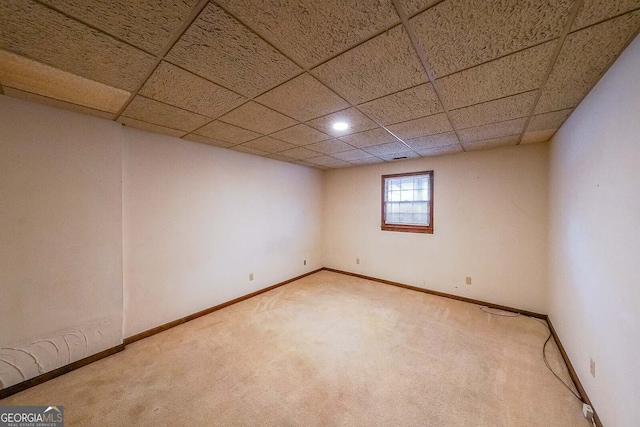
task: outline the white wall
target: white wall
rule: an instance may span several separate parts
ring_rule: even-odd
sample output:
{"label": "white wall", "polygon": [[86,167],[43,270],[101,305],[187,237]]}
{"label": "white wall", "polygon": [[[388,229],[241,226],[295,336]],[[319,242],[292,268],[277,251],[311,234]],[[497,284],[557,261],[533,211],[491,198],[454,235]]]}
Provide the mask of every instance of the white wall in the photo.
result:
{"label": "white wall", "polygon": [[[321,228],[322,172],[308,168],[127,128],[125,133],[123,174],[124,228],[125,338],[138,333],[321,267]],[[254,273],[254,281],[249,281],[249,273]]]}
{"label": "white wall", "polygon": [[[547,259],[546,254],[547,213],[547,145],[537,145],[523,146],[330,171],[326,173],[324,199],[324,225],[323,250],[325,266],[452,294],[546,314]],[[381,175],[434,169],[434,235],[381,231]],[[472,277],[472,286],[465,285],[465,276]],[[355,258],[360,258],[361,264],[356,265]]]}
{"label": "white wall", "polygon": [[0,388],[6,387],[120,344],[122,340],[121,127],[115,123],[6,97],[0,96],[0,267]]}
{"label": "white wall", "polygon": [[[606,426],[626,427],[637,426],[640,419],[640,368],[640,227],[640,38],[636,38],[553,138],[550,153],[550,317],[586,391]],[[596,361],[596,378],[592,377],[589,370],[590,356]]]}

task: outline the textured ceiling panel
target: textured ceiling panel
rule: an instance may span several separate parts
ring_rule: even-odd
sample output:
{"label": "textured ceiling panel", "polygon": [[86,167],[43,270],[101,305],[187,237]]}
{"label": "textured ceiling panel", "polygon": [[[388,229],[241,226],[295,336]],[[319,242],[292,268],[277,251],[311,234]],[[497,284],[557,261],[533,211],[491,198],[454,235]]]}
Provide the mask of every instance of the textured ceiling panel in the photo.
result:
{"label": "textured ceiling panel", "polygon": [[0,50],[0,84],[47,97],[87,107],[91,109],[115,113],[123,106],[130,96],[129,92],[87,79],[26,58],[15,54]]}
{"label": "textured ceiling panel", "polygon": [[333,139],[315,143],[305,147],[324,154],[332,154],[352,150],[353,147],[337,139]]}
{"label": "textured ceiling panel", "polygon": [[446,155],[451,154],[460,153],[464,150],[460,144],[456,144],[454,145],[428,148],[419,150],[417,152],[419,155],[427,157],[430,156],[435,156]]}
{"label": "textured ceiling panel", "polygon": [[411,149],[404,144],[400,142],[394,142],[390,143],[372,146],[363,148],[363,151],[376,156],[380,156],[411,151]]}
{"label": "textured ceiling panel", "polygon": [[235,144],[240,144],[257,138],[261,136],[261,134],[245,129],[222,122],[218,121],[213,121],[195,132],[196,134],[223,141]]}
{"label": "textured ceiling panel", "polygon": [[313,74],[344,98],[354,104],[358,104],[428,81],[426,76],[403,26],[398,26],[350,50],[312,70]]}
{"label": "textured ceiling panel", "polygon": [[[350,108],[321,117],[307,122],[307,124],[325,133],[338,137],[345,135],[375,128],[375,127],[379,126],[355,108]],[[333,129],[333,124],[338,122],[344,122],[348,124],[349,128],[343,131],[340,131]]]}
{"label": "textured ceiling panel", "polygon": [[197,4],[198,0],[140,0],[136,1],[116,0],[41,0],[47,4],[53,6],[59,10],[107,33],[154,54],[158,54],[169,41],[173,33],[178,29],[193,7]]}
{"label": "textured ceiling panel", "polygon": [[422,150],[436,147],[449,146],[459,144],[458,139],[453,131],[441,134],[421,137],[405,140],[405,143],[412,147],[415,150]]}
{"label": "textured ceiling panel", "polygon": [[178,41],[167,55],[167,60],[245,96],[253,97],[300,73],[300,68],[214,4],[209,4]]}
{"label": "textured ceiling panel", "polygon": [[442,113],[392,125],[387,127],[389,130],[402,139],[407,139],[430,135],[452,131],[453,129],[446,114]]}
{"label": "textured ceiling panel", "polygon": [[221,121],[246,128],[250,130],[264,134],[268,134],[295,125],[296,121],[288,117],[255,102],[251,101],[219,118]]}
{"label": "textured ceiling panel", "polygon": [[533,116],[525,132],[539,131],[544,130],[555,130],[559,128],[569,116],[574,109],[566,109],[562,110]]}
{"label": "textured ceiling panel", "polygon": [[411,19],[411,23],[426,52],[436,77],[447,75],[491,60],[546,41],[559,36],[569,15],[573,0],[524,0],[516,1],[494,0],[447,0],[433,7]]}
{"label": "textured ceiling panel", "polygon": [[472,142],[463,144],[465,151],[475,151],[480,150],[500,147],[507,146],[513,146],[517,144],[520,136],[509,136],[503,137],[490,139],[486,140]]}
{"label": "textured ceiling panel", "polygon": [[237,145],[230,148],[232,150],[248,154],[250,154],[258,156],[264,156],[270,154],[268,153],[260,150],[254,149],[241,145]]}
{"label": "textured ceiling panel", "polygon": [[443,111],[443,109],[431,84],[427,83],[392,94],[360,105],[359,109],[373,118],[383,125],[396,123],[434,114]]}
{"label": "textured ceiling panel", "polygon": [[336,162],[325,165],[326,168],[333,169],[344,168],[353,166],[352,164],[348,162],[339,161],[337,162]]}
{"label": "textured ceiling panel", "polygon": [[372,156],[364,151],[360,150],[350,150],[343,152],[334,154],[333,156],[338,159],[345,161],[359,160],[364,159],[371,158]]}
{"label": "textured ceiling panel", "polygon": [[389,161],[395,161],[421,157],[416,153],[412,151],[405,151],[407,152],[403,152],[391,154],[381,154],[379,157],[384,160]]}
{"label": "textured ceiling panel", "polygon": [[139,93],[143,95],[208,117],[215,118],[242,104],[247,99],[243,97],[182,69],[166,62],[162,62],[143,86]]}
{"label": "textured ceiling panel", "polygon": [[297,148],[281,152],[280,154],[290,158],[295,159],[302,160],[314,157],[318,157],[318,152],[310,150],[306,148],[302,147]]}
{"label": "textured ceiling panel", "polygon": [[398,140],[383,128],[377,128],[341,137],[339,139],[355,147],[361,148],[386,143],[395,142]]}
{"label": "textured ceiling panel", "polygon": [[334,157],[325,155],[321,155],[321,156],[309,158],[305,161],[316,165],[327,165],[333,163],[340,162],[344,161]]}
{"label": "textured ceiling panel", "polygon": [[35,94],[17,89],[7,86],[3,86],[4,94],[11,97],[42,104],[61,109],[72,111],[83,114],[95,116],[107,119],[112,119],[115,114],[107,112],[93,109],[74,104],[40,95]]}
{"label": "textured ceiling panel", "polygon": [[162,134],[171,136],[176,137],[180,137],[185,136],[186,132],[157,125],[134,119],[129,117],[121,116],[118,120],[118,122],[122,123],[126,126],[150,132]]}
{"label": "textured ceiling panel", "polygon": [[190,132],[210,121],[210,119],[201,115],[184,110],[147,98],[137,95],[127,107],[122,114],[127,117],[162,126],[185,131]]}
{"label": "textured ceiling panel", "polygon": [[228,148],[234,146],[236,144],[223,141],[195,134],[190,134],[183,137],[183,139],[191,141],[219,147],[224,148]]}
{"label": "textured ceiling panel", "polygon": [[351,163],[355,165],[365,165],[374,164],[385,163],[382,159],[372,156],[369,157],[361,159],[350,160],[350,164]]}
{"label": "textured ceiling panel", "polygon": [[291,149],[296,147],[296,145],[292,144],[276,139],[266,136],[241,144],[245,147],[251,148],[270,153],[275,153]]}
{"label": "textured ceiling panel", "polygon": [[640,28],[640,10],[576,32],[568,35],[541,96],[536,108],[536,113],[551,111],[574,107],[578,104],[595,84],[617,56]]}
{"label": "textured ceiling panel", "polygon": [[130,91],[135,90],[155,62],[154,57],[140,50],[123,43],[37,3],[28,0],[0,1],[0,14],[2,21],[0,28],[0,48],[29,57],[77,75],[118,88]]}
{"label": "textured ceiling panel", "polygon": [[529,144],[545,142],[550,140],[554,134],[555,134],[556,130],[544,130],[540,131],[528,132],[524,134],[522,139],[521,144]]}
{"label": "textured ceiling panel", "polygon": [[542,82],[555,46],[555,42],[548,42],[470,69],[442,78],[437,81],[449,108],[453,109],[484,102],[539,88]]}
{"label": "textured ceiling panel", "polygon": [[269,135],[275,138],[300,146],[306,145],[325,140],[330,139],[330,136],[304,124],[299,124]]}
{"label": "textured ceiling panel", "polygon": [[305,121],[349,107],[349,104],[309,74],[305,73],[281,85],[262,95],[255,100],[275,110],[301,121]]}
{"label": "textured ceiling panel", "polygon": [[450,111],[450,116],[454,126],[458,129],[479,126],[491,123],[519,118],[527,116],[530,112],[536,97],[537,91],[532,91],[512,96],[455,110]]}
{"label": "textured ceiling panel", "polygon": [[521,134],[527,119],[523,118],[519,119],[496,123],[465,129],[458,132],[462,143],[466,143],[483,140],[487,140],[501,137]]}
{"label": "textured ceiling panel", "polygon": [[441,0],[399,0],[399,2],[406,15],[408,16],[412,15],[420,10],[422,10],[436,3]]}
{"label": "textured ceiling panel", "polygon": [[349,0],[296,0],[288,1],[264,0],[220,0],[216,1],[296,61],[306,67],[310,67],[368,38],[398,22],[399,18],[390,0],[367,0],[363,1]]}
{"label": "textured ceiling panel", "polygon": [[583,3],[573,23],[571,30],[577,30],[632,10],[640,8],[640,0],[583,0]]}

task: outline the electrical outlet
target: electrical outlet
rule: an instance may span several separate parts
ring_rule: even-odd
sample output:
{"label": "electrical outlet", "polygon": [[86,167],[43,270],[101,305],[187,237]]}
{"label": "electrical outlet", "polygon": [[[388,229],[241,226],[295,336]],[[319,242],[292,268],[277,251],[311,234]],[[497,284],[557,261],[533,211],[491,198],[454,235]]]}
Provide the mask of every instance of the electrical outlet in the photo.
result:
{"label": "electrical outlet", "polygon": [[356,258],[356,264],[360,264],[360,258]]}
{"label": "electrical outlet", "polygon": [[596,369],[595,362],[592,357],[591,359],[590,357],[590,369],[591,375],[595,378],[596,375],[595,372]]}
{"label": "electrical outlet", "polygon": [[307,261],[306,263],[306,260],[304,260],[303,265],[306,265]]}
{"label": "electrical outlet", "polygon": [[471,277],[467,276],[465,281],[466,285],[471,285],[472,281],[471,283]]}
{"label": "electrical outlet", "polygon": [[254,279],[254,275],[255,274],[251,273],[249,275],[249,281],[253,281]]}

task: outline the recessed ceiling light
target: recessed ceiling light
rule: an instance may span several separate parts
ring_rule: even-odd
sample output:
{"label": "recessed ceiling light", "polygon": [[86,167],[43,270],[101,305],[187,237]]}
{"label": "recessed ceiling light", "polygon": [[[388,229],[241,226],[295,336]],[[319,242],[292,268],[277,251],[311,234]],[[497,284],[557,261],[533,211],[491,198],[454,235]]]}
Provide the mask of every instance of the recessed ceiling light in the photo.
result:
{"label": "recessed ceiling light", "polygon": [[335,130],[342,131],[348,129],[349,127],[348,123],[344,122],[337,122],[333,124],[333,129]]}

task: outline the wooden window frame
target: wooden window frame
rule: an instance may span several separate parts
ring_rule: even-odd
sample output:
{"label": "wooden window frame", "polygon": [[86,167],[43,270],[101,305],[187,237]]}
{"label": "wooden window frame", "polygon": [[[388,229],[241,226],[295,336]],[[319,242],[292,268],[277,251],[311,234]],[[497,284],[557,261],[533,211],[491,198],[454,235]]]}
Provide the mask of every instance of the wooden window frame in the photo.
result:
{"label": "wooden window frame", "polygon": [[[382,175],[381,180],[382,187],[381,196],[381,230],[386,231],[407,232],[414,233],[433,234],[434,232],[434,178],[434,173],[432,169],[431,171],[425,171],[394,174]],[[395,224],[386,224],[385,183],[386,178],[395,178],[411,176],[416,176],[418,175],[427,175],[429,178],[429,188],[430,192],[429,209],[430,213],[429,226]]]}

